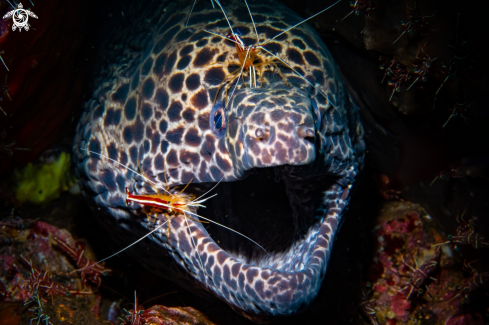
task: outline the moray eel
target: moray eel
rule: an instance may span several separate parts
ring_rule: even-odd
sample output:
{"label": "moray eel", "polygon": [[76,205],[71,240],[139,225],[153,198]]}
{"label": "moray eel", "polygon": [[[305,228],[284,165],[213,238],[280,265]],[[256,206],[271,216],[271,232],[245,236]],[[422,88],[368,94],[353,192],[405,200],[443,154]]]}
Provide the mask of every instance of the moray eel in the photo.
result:
{"label": "moray eel", "polygon": [[[169,222],[132,248],[139,261],[152,271],[171,278],[176,272],[195,287],[200,287],[223,300],[239,313],[257,322],[263,322],[267,317],[292,315],[304,310],[317,295],[326,272],[334,240],[350,197],[352,186],[363,164],[365,150],[362,127],[357,108],[346,91],[330,53],[315,31],[305,22],[265,44],[265,48],[286,62],[304,77],[299,76],[286,65],[259,49],[254,63],[258,68],[258,86],[250,88],[248,70],[239,78],[226,78],[241,68],[235,45],[224,38],[203,30],[226,36],[230,31],[222,12],[204,1],[197,3],[186,28],[186,22],[192,1],[166,3],[145,12],[146,24],[138,31],[116,37],[109,63],[100,72],[92,98],[87,104],[77,128],[74,146],[74,159],[84,194],[113,238],[122,244],[128,244],[171,218]],[[240,229],[265,247],[266,253],[242,238],[239,245],[227,245],[225,238],[217,243],[197,217],[191,218],[161,210],[154,216],[143,206],[133,202],[126,205],[126,190],[136,194],[155,194],[155,186],[177,193],[190,183],[183,193],[199,195],[218,182],[234,182],[238,189],[249,174],[273,170],[289,204],[268,201],[266,207],[251,205],[228,216],[227,220],[257,216],[255,227],[266,227],[269,235],[253,238],[253,230]],[[249,1],[261,44],[303,19],[280,3],[270,0]],[[223,5],[232,26],[246,44],[256,44],[256,37],[246,5],[240,1],[226,1]],[[282,236],[274,227],[282,221],[275,211],[285,211],[292,216],[291,222],[284,222],[293,229]],[[245,194],[233,193],[231,198],[224,196],[216,205],[239,201]],[[263,187],[269,176],[255,182],[255,187]],[[143,177],[119,164],[141,171]],[[211,203],[221,197],[221,193],[204,204]]]}

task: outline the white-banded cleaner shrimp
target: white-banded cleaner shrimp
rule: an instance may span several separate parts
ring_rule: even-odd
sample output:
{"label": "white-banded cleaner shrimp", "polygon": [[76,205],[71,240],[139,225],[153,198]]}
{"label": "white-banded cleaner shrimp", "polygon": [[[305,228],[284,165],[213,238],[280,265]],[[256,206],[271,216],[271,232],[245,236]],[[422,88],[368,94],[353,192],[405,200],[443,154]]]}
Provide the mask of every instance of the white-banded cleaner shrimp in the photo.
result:
{"label": "white-banded cleaner shrimp", "polygon": [[[242,69],[235,71],[228,75],[221,85],[227,84],[225,93],[227,94],[228,90],[234,79],[238,78],[231,93],[231,98],[235,90],[244,71],[247,71],[249,78],[249,84],[250,88],[257,87],[257,69],[259,73],[259,79],[263,74],[263,70],[268,66],[272,65],[282,78],[287,83],[285,78],[280,71],[276,64],[280,62],[290,69],[298,76],[311,86],[327,100],[326,94],[318,88],[302,74],[283,59],[264,46],[291,30],[309,20],[338,4],[342,0],[339,0],[326,8],[286,29],[276,35],[261,43],[254,19],[250,8],[246,0],[244,1],[248,10],[253,25],[253,29],[256,36],[257,45],[245,45],[241,37],[234,31],[229,19],[223,7],[218,0],[213,0],[220,8],[229,26],[231,33],[224,36],[211,31],[205,30],[205,32],[212,34],[230,41],[235,44],[239,61]],[[258,55],[258,50],[262,50],[272,57],[262,60],[262,62],[254,63]],[[219,93],[217,91],[215,101]],[[226,101],[229,103],[230,98]]]}
{"label": "white-banded cleaner shrimp", "polygon": [[[191,208],[206,207],[202,203],[218,194],[215,194],[205,198],[204,197],[218,186],[220,181],[202,195],[196,198],[194,195],[190,195],[183,192],[190,183],[185,186],[183,190],[176,192],[171,192],[170,188],[162,189],[165,194],[161,194],[158,189],[159,185],[134,169],[102,154],[87,149],[79,148],[89,153],[94,154],[111,161],[140,176],[154,186],[150,186],[155,190],[157,194],[134,195],[126,189],[126,205],[130,202],[135,202],[144,206],[148,206],[158,211],[167,210],[170,214],[165,222],[158,225],[148,233],[129,245],[117,252],[89,266],[92,267],[109,259],[117,255],[136,244],[160,229],[169,222],[183,213],[194,249],[196,249],[196,245],[190,232],[190,228],[187,221],[187,217],[197,222],[201,222],[199,218],[227,229],[247,239],[256,245],[268,255],[270,254],[260,245],[249,237],[226,226],[199,215],[188,209]],[[84,268],[79,270],[79,272],[85,270]],[[202,261],[201,266],[203,267]]]}

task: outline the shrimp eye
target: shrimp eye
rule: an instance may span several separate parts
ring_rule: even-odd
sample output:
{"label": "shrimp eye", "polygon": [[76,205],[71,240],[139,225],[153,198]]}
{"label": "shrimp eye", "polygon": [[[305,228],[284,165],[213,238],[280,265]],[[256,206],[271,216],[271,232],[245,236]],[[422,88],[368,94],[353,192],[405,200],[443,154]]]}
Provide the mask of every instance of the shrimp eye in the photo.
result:
{"label": "shrimp eye", "polygon": [[312,107],[313,115],[317,131],[318,130],[320,130],[322,118],[319,109],[315,100],[311,98]]}
{"label": "shrimp eye", "polygon": [[210,127],[214,134],[215,134],[219,137],[221,137],[225,134],[226,128],[226,113],[223,105],[220,101],[213,106],[213,107],[210,113],[209,119],[209,123]]}

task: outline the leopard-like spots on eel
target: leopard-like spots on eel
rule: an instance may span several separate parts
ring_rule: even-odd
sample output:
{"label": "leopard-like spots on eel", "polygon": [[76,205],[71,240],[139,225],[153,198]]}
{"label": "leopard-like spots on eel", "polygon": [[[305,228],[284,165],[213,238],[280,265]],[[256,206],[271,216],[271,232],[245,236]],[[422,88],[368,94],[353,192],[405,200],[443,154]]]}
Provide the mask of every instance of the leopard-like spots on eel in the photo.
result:
{"label": "leopard-like spots on eel", "polygon": [[[154,219],[148,218],[144,207],[138,204],[126,204],[126,189],[137,194],[151,194],[155,191],[144,178],[104,157],[81,149],[88,149],[139,170],[162,189],[180,189],[192,180],[191,185],[184,191],[200,194],[217,182],[242,182],[252,170],[272,168],[279,171],[296,225],[305,224],[285,247],[269,247],[269,254],[248,254],[232,249],[224,250],[211,238],[203,224],[180,214],[171,220],[169,229],[164,226],[130,250],[145,267],[163,276],[173,278],[176,271],[186,282],[202,288],[223,300],[236,311],[257,322],[264,321],[266,317],[292,315],[305,309],[317,295],[326,271],[334,239],[349,200],[351,187],[363,164],[365,149],[358,109],[347,94],[336,66],[325,45],[313,29],[305,22],[264,46],[288,63],[312,83],[313,87],[278,60],[262,69],[257,88],[249,88],[247,70],[232,95],[235,79],[230,84],[227,103],[223,80],[236,69],[241,69],[234,43],[203,30],[225,35],[231,32],[222,12],[204,1],[198,2],[185,28],[186,21],[192,1],[171,1],[145,11],[139,25],[137,34],[133,28],[113,39],[115,43],[107,65],[100,71],[92,98],[87,104],[77,128],[74,146],[74,158],[84,194],[113,238],[122,245],[140,237],[155,228]],[[271,0],[249,0],[261,43],[303,19],[281,4]],[[223,5],[234,30],[240,32],[245,44],[253,44],[256,40],[248,11],[242,1],[225,1]],[[260,49],[255,63],[272,58]],[[263,218],[270,215],[259,206],[250,208]],[[164,209],[158,214],[157,225],[167,220]]]}

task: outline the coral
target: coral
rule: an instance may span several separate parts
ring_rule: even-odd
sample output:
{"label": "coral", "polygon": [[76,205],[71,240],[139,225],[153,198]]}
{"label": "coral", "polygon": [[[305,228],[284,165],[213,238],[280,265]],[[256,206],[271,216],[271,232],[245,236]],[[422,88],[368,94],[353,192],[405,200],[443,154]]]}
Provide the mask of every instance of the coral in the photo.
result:
{"label": "coral", "polygon": [[[369,304],[375,312],[370,314],[370,318],[374,315],[379,323],[391,323],[423,324],[423,320],[429,320],[429,324],[443,324],[451,316],[461,312],[461,305],[455,302],[449,303],[450,296],[445,295],[457,285],[463,283],[463,277],[460,268],[454,266],[456,262],[451,249],[448,245],[442,246],[431,246],[437,243],[437,239],[443,237],[429,216],[419,205],[408,202],[390,202],[383,205],[377,224],[372,233],[377,243],[374,258],[377,262],[371,266],[366,277],[371,281],[370,285],[372,293]],[[379,261],[382,267],[378,266]]]}
{"label": "coral", "polygon": [[[122,313],[118,307],[119,303],[112,303],[109,311],[101,307],[102,294],[98,292],[103,276],[113,274],[112,270],[105,268],[103,263],[96,264],[88,256],[85,244],[80,240],[76,240],[67,230],[58,228],[45,222],[10,217],[0,222],[0,315],[0,324],[27,324],[31,323],[47,324],[77,324],[90,325],[120,323],[116,320]],[[123,324],[182,324],[196,324],[209,325],[213,324],[205,315],[191,307],[168,307],[157,305],[144,310],[138,305],[136,298],[134,308],[121,317]],[[108,311],[110,322],[102,320]]]}
{"label": "coral", "polygon": [[[76,241],[69,232],[40,221],[30,221],[12,217],[0,222],[0,238],[3,247],[0,251],[0,300],[2,301],[0,311],[0,324],[11,320],[14,325],[16,319],[21,318],[44,324],[57,324],[69,320],[73,323],[80,324],[101,324],[92,310],[98,310],[100,301],[99,294],[95,292],[95,288],[85,286],[80,275],[76,270],[77,266],[72,264],[61,249],[57,248],[54,237],[59,238],[71,245],[75,245]],[[23,304],[26,308],[20,308]]]}

